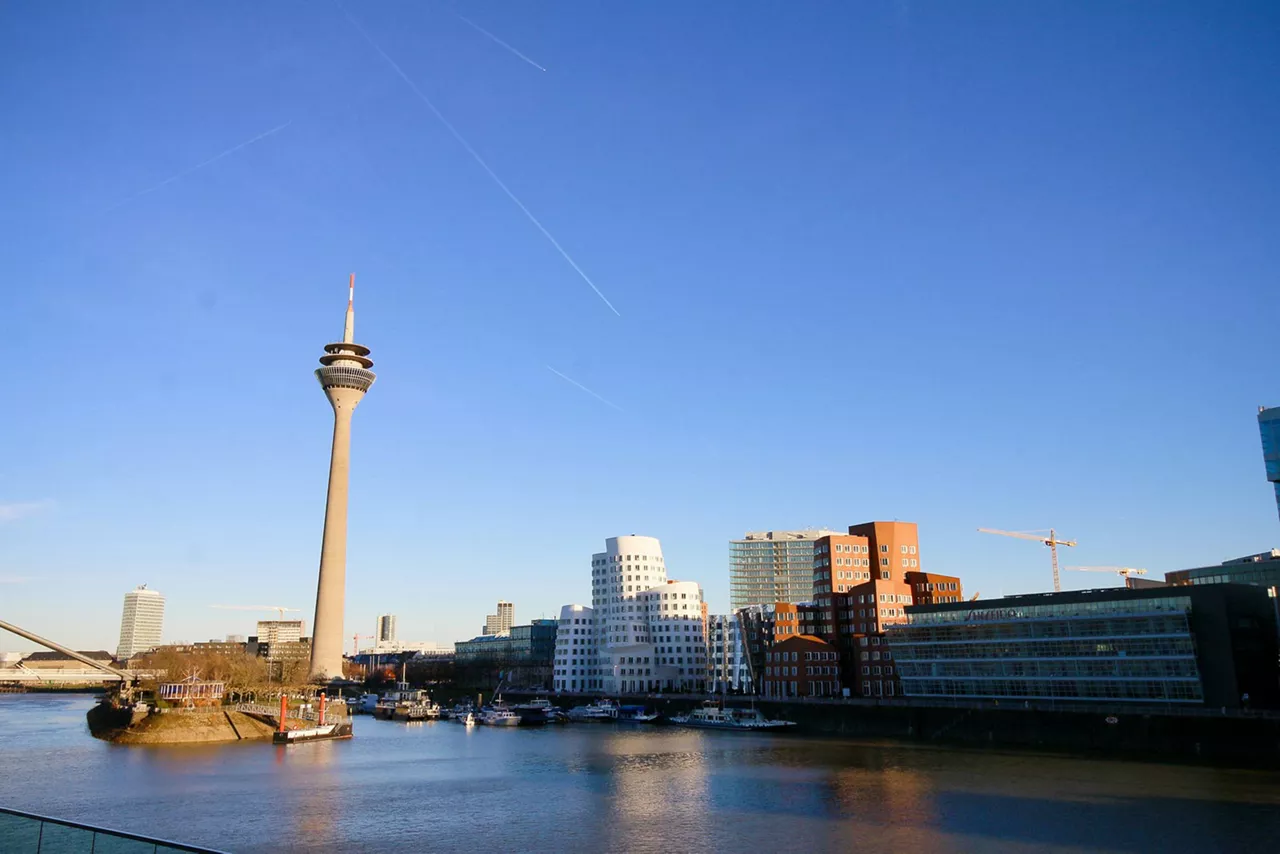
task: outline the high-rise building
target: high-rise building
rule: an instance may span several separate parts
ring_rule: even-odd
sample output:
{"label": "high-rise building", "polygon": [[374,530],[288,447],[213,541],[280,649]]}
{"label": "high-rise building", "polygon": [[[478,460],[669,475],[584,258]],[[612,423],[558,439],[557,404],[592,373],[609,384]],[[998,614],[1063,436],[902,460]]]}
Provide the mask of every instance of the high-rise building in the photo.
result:
{"label": "high-rise building", "polygon": [[[898,676],[891,652],[883,648],[885,627],[906,622],[905,607],[926,602],[961,602],[963,594],[959,578],[922,572],[917,526],[913,522],[869,522],[849,527],[847,535],[833,534],[820,539],[815,548],[813,594],[816,610],[811,617],[811,633],[830,645],[839,653],[841,686],[855,696],[895,696],[898,692]],[[775,687],[802,689],[800,684],[793,686],[782,684]]]}
{"label": "high-rise building", "polygon": [[388,614],[379,616],[377,620],[376,639],[376,644],[382,644],[391,643],[396,641],[396,619],[395,615]]}
{"label": "high-rise building", "polygon": [[1259,407],[1258,419],[1260,430],[1266,477],[1273,484],[1277,505],[1277,512],[1280,513],[1280,407]]}
{"label": "high-rise building", "polygon": [[818,538],[835,532],[822,529],[811,530],[750,532],[742,538],[730,542],[730,597],[732,610],[781,602],[807,602],[812,594],[814,545]]}
{"label": "high-rise building", "polygon": [[484,635],[502,635],[509,634],[514,624],[514,606],[512,602],[498,601],[496,610],[496,614],[487,615],[483,631]]}
{"label": "high-rise building", "polygon": [[321,366],[315,373],[334,411],[334,425],[328,486],[309,670],[311,680],[322,681],[342,677],[343,621],[347,541],[347,521],[351,423],[354,410],[375,380],[368,348],[354,342],[354,274],[351,275],[342,342],[324,345],[325,354],[319,359]]}
{"label": "high-rise building", "polygon": [[144,584],[125,594],[119,640],[116,656],[118,660],[125,661],[137,654],[158,646],[161,639],[165,599],[159,592],[150,589]]}
{"label": "high-rise building", "polygon": [[[694,582],[668,580],[660,543],[656,538],[633,535],[606,539],[606,551],[592,555],[593,607],[569,606],[562,610],[557,636],[557,652],[554,676],[557,691],[594,691],[616,693],[662,690],[703,690],[708,682],[706,615],[700,586]],[[572,654],[574,639],[580,641],[588,640],[587,654]],[[574,634],[584,626],[573,620],[590,619],[588,635]]]}

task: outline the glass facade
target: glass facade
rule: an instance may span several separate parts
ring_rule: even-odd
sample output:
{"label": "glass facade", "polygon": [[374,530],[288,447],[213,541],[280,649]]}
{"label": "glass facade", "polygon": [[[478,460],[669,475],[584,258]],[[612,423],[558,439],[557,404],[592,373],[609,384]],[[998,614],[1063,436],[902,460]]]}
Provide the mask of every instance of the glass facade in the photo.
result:
{"label": "glass facade", "polygon": [[1260,408],[1258,416],[1265,470],[1267,479],[1273,483],[1276,497],[1278,514],[1280,511],[1280,407]]}
{"label": "glass facade", "polygon": [[797,603],[811,601],[813,588],[814,540],[833,532],[813,530],[805,531],[770,532],[752,533],[730,543],[730,593],[732,609],[786,602]]}
{"label": "glass facade", "polygon": [[1190,622],[1191,598],[1184,595],[1143,599],[1136,598],[1039,604],[995,603],[987,609],[966,608],[911,614],[909,626],[889,628],[886,636],[897,662],[904,696],[1033,700],[1076,700],[1202,703],[1204,694]]}

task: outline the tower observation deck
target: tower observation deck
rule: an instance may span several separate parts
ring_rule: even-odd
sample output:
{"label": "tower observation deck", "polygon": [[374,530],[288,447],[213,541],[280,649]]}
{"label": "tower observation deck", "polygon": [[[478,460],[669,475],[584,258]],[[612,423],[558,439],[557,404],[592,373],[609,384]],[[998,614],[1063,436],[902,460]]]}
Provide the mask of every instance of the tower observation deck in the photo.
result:
{"label": "tower observation deck", "polygon": [[349,282],[349,298],[342,341],[325,345],[316,375],[334,411],[334,429],[310,662],[310,676],[313,681],[324,681],[342,677],[342,648],[345,583],[351,421],[354,410],[375,380],[368,348],[354,342],[354,273]]}

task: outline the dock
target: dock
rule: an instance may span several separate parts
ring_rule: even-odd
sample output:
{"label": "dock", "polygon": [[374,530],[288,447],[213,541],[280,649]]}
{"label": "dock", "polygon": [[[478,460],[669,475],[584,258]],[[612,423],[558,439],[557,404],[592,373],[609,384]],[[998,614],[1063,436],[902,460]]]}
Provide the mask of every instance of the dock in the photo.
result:
{"label": "dock", "polygon": [[317,741],[349,739],[353,737],[353,725],[345,703],[328,704],[326,696],[322,694],[318,699],[318,705],[314,707],[307,702],[291,708],[288,695],[282,695],[278,708],[258,703],[240,703],[234,709],[273,725],[275,729],[272,738],[272,744],[289,745]]}

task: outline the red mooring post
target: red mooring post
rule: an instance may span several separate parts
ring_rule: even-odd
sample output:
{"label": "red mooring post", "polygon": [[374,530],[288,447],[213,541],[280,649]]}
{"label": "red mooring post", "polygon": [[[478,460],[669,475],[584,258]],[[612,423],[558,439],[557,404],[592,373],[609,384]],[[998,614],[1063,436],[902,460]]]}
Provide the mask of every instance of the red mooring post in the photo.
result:
{"label": "red mooring post", "polygon": [[286,720],[288,708],[288,696],[282,693],[281,700],[279,722],[279,726],[278,731],[282,733],[286,732]]}
{"label": "red mooring post", "polygon": [[326,700],[327,698],[325,693],[321,693],[319,697],[319,701],[318,726],[324,726],[325,722],[325,718]]}

